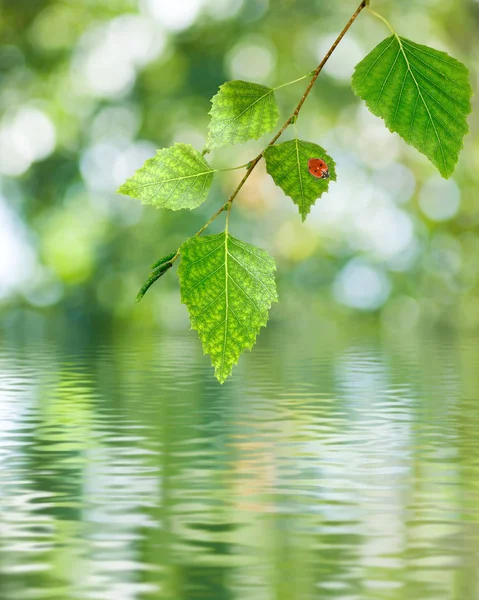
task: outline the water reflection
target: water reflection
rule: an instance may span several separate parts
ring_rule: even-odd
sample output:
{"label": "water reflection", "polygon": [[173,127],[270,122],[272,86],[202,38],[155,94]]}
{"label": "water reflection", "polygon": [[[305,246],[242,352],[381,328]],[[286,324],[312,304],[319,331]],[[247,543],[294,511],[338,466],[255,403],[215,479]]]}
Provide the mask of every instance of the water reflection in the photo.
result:
{"label": "water reflection", "polygon": [[74,349],[43,340],[25,345],[6,344],[0,352],[0,599],[4,600],[59,599],[136,600],[146,598],[181,600],[427,599],[473,600],[479,597],[479,345],[477,339],[382,340],[361,336],[340,342],[321,340],[312,332],[282,348],[286,334],[273,328],[263,336],[254,354],[245,357],[231,382],[217,385],[193,335],[169,336],[134,344],[128,339]]}

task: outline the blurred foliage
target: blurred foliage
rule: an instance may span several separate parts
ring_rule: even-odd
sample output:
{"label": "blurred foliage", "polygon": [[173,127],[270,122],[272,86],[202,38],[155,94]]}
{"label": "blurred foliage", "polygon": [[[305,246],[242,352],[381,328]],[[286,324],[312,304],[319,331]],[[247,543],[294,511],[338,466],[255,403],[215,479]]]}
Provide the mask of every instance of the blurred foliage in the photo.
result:
{"label": "blurred foliage", "polygon": [[[201,226],[224,201],[242,172],[218,174],[207,202],[194,212],[157,210],[116,194],[115,189],[158,149],[179,140],[201,149],[205,140],[210,99],[225,80],[242,78],[273,86],[300,76],[314,68],[356,7],[357,2],[238,0],[94,0],[68,2],[57,0],[3,0],[0,23],[0,307],[5,317],[27,307],[82,320],[133,320],[146,325],[187,326],[186,310],[177,308],[179,294],[176,276],[169,272],[138,307],[134,298],[153,261],[176,247]],[[297,122],[299,136],[324,146],[337,162],[338,183],[316,204],[304,226],[292,204],[259,166],[242,192],[232,214],[231,233],[266,249],[277,258],[280,295],[284,298],[272,317],[298,310],[298,304],[311,306],[311,319],[320,314],[354,317],[357,310],[370,312],[398,332],[422,322],[468,329],[479,328],[479,122],[476,95],[467,138],[456,172],[450,181],[441,180],[431,164],[369,113],[349,87],[354,66],[388,33],[378,21],[363,13],[333,55]],[[393,22],[399,34],[450,53],[470,67],[473,88],[477,91],[479,43],[479,2],[472,0],[445,3],[438,0],[374,1],[374,5]],[[247,163],[263,145],[262,140],[211,153],[209,160],[217,169]],[[278,103],[285,116],[302,92],[304,82],[278,91]]]}

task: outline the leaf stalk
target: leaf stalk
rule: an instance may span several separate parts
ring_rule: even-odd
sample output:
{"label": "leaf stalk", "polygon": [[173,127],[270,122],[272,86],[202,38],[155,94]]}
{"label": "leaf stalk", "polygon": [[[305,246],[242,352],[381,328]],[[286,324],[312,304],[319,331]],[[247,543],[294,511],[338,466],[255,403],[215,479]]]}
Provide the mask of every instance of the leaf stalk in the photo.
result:
{"label": "leaf stalk", "polygon": [[368,2],[367,6],[367,10],[374,16],[383,22],[396,37],[397,37],[397,35],[395,31],[389,22],[381,15],[372,9],[370,7]]}
{"label": "leaf stalk", "polygon": [[310,72],[296,79],[285,83],[273,88],[274,91],[278,90],[285,87],[296,83],[305,80],[313,74]]}

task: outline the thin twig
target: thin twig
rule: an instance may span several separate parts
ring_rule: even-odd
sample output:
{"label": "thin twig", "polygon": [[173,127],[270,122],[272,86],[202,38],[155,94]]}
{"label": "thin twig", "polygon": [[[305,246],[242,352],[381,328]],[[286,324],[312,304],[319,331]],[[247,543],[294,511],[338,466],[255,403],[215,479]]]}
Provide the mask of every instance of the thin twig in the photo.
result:
{"label": "thin twig", "polygon": [[[251,161],[245,174],[234,191],[228,199],[203,227],[193,235],[197,236],[201,235],[210,224],[223,212],[227,209],[231,209],[231,205],[257,165],[263,156],[266,149],[274,144],[281,136],[290,124],[296,121],[298,115],[303,105],[310,93],[319,75],[334,51],[363,9],[369,4],[369,0],[362,0],[362,1],[325,56],[315,70],[309,83],[301,99],[292,114],[262,152]],[[180,256],[178,252],[171,262],[173,262]]]}

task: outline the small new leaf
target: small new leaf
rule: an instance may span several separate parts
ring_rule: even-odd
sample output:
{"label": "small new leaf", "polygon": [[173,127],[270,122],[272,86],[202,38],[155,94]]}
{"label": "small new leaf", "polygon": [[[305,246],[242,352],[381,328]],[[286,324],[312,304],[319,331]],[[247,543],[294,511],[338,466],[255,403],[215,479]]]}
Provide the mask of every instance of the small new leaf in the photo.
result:
{"label": "small new leaf", "polygon": [[204,353],[210,355],[217,379],[221,384],[227,379],[242,352],[252,348],[261,327],[266,325],[271,304],[277,300],[274,272],[276,268],[274,261],[266,252],[231,236],[227,231],[221,234],[190,238],[180,247],[181,263],[178,271],[180,283],[182,301],[188,308],[193,329],[197,330],[203,346]]}
{"label": "small new leaf", "polygon": [[147,160],[139,170],[119,188],[118,192],[138,199],[147,204],[152,204],[160,208],[168,208],[172,210],[177,210],[186,208],[193,209],[199,206],[206,200],[213,178],[214,171],[200,153],[190,145],[182,143],[177,143],[172,147],[158,150],[156,156]]}
{"label": "small new leaf", "polygon": [[136,298],[136,302],[140,302],[146,293],[153,284],[160,278],[171,268],[173,264],[170,261],[161,265],[155,269],[148,279],[143,285],[139,291]]}
{"label": "small new leaf", "polygon": [[209,150],[227,145],[232,145],[259,138],[273,129],[277,122],[279,115],[273,89],[262,85],[243,81],[231,81],[220,86],[219,91],[212,99],[212,107],[210,111],[211,119],[209,125],[209,131],[205,149]]}
{"label": "small new leaf", "polygon": [[[264,153],[267,171],[272,177],[274,181],[293,201],[298,207],[303,222],[310,211],[311,207],[320,196],[328,190],[330,180],[336,181],[335,162],[322,147],[310,142],[294,139],[277,145],[269,146]],[[308,161],[312,158],[318,158],[325,161],[329,169],[330,178],[322,179],[312,176],[308,169]]]}
{"label": "small new leaf", "polygon": [[165,263],[169,261],[175,257],[178,251],[174,251],[161,258],[154,263],[151,268],[153,270],[159,267]]}
{"label": "small new leaf", "polygon": [[471,111],[471,100],[472,91],[466,67],[461,63],[447,54],[393,34],[381,43],[356,66],[352,81],[353,91],[365,100],[370,111],[383,119],[390,130],[397,133],[408,143],[424,154],[436,166],[443,177],[448,178],[453,172],[468,129],[466,118]]}

